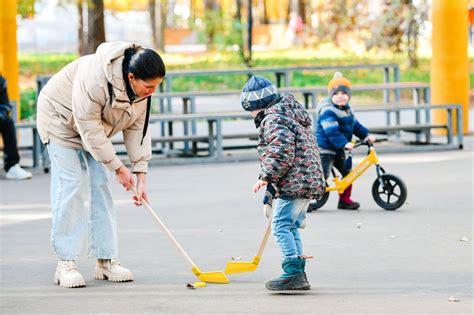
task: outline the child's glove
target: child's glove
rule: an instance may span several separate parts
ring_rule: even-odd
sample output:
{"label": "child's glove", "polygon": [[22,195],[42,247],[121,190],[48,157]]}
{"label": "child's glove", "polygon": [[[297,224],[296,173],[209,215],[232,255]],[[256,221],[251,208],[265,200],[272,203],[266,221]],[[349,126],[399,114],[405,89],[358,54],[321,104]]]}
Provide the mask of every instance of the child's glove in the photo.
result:
{"label": "child's glove", "polygon": [[263,211],[266,218],[271,218],[273,213],[272,204],[276,194],[276,190],[275,189],[271,183],[269,183],[266,187],[265,196],[264,194],[263,203],[264,204]]}

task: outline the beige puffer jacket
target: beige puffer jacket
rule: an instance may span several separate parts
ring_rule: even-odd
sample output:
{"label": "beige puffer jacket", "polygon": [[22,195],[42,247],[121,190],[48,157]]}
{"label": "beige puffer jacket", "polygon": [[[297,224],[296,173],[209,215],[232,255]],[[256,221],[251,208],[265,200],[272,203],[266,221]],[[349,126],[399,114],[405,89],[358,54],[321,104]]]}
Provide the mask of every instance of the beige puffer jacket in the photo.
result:
{"label": "beige puffer jacket", "polygon": [[[124,42],[101,43],[95,54],[84,56],[72,62],[51,78],[42,90],[38,99],[37,112],[37,125],[42,142],[46,144],[51,141],[70,148],[82,148],[89,152],[96,160],[105,164],[108,169],[115,170],[122,165],[109,138],[122,131],[128,155],[133,165],[132,172],[146,172],[149,159],[151,158],[151,137],[149,128],[141,145],[147,106],[146,98],[137,100],[131,103],[126,93],[126,88],[122,73],[122,63],[125,49],[140,46]],[[111,103],[108,82],[113,85],[113,98]]]}

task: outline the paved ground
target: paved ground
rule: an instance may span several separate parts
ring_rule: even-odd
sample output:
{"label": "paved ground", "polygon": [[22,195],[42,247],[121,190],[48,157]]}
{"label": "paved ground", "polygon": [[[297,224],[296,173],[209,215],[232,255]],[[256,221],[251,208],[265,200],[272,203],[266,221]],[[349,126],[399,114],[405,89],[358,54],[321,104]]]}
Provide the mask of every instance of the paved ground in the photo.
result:
{"label": "paved ground", "polygon": [[[324,208],[308,215],[308,228],[302,232],[305,252],[316,257],[308,263],[307,273],[313,288],[308,292],[292,295],[273,294],[263,288],[265,281],[279,274],[279,250],[271,237],[258,269],[253,273],[231,276],[231,283],[224,285],[210,284],[205,288],[195,290],[185,289],[185,283],[196,281],[185,260],[171,244],[145,209],[134,207],[119,185],[114,184],[118,213],[120,257],[123,264],[134,272],[135,282],[118,284],[93,279],[93,262],[83,255],[78,265],[86,279],[87,287],[79,289],[63,289],[52,283],[56,260],[49,246],[50,213],[49,206],[49,175],[37,174],[29,181],[1,181],[0,220],[0,307],[2,314],[99,313],[123,313],[134,314],[157,313],[301,313],[324,314],[332,313],[473,314],[473,264],[472,255],[473,205],[473,138],[469,137],[464,151],[405,154],[388,154],[381,156],[382,163],[389,172],[399,175],[405,180],[409,193],[406,206],[394,212],[381,210],[372,199],[370,189],[375,176],[372,169],[355,183],[354,196],[363,205],[360,211],[348,212],[335,210],[337,198],[333,195]],[[261,194],[256,195],[249,191],[256,177],[258,162],[156,167],[151,169],[148,183],[151,203],[199,267],[204,271],[223,270],[231,256],[250,260],[256,251],[266,223],[260,208]],[[459,302],[448,302],[449,297],[457,298]]]}

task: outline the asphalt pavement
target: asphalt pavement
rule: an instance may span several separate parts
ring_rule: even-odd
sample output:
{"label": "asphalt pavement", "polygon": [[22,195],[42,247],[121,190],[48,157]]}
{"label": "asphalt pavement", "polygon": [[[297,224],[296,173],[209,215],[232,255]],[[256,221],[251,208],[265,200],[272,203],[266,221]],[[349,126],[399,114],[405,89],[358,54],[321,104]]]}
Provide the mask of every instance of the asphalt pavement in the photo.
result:
{"label": "asphalt pavement", "polygon": [[[280,255],[272,235],[257,270],[249,274],[230,275],[230,284],[211,284],[195,290],[186,288],[186,283],[197,281],[188,263],[170,242],[146,209],[134,206],[128,194],[114,181],[113,188],[118,214],[119,257],[122,264],[134,273],[135,281],[127,283],[114,283],[93,279],[94,261],[82,254],[78,264],[87,284],[86,288],[64,289],[52,283],[56,260],[49,243],[50,217],[49,174],[36,173],[32,180],[14,181],[0,180],[0,309],[2,314],[166,314],[170,313],[203,314],[217,313],[322,314],[473,314],[473,136],[467,137],[464,151],[424,152],[380,155],[380,159],[386,170],[403,178],[408,188],[408,196],[405,206],[395,211],[386,211],[377,206],[370,194],[376,171],[369,169],[354,185],[353,197],[363,205],[359,211],[336,211],[337,196],[333,194],[323,208],[307,215],[307,228],[302,231],[304,252],[315,257],[307,263],[307,274],[312,287],[310,291],[291,294],[278,294],[266,290],[263,283],[280,274]],[[258,161],[251,162],[150,167],[148,179],[149,202],[200,269],[204,271],[223,270],[230,259],[252,260],[267,224],[261,210],[262,193],[255,194],[250,191],[257,175]],[[362,157],[357,155],[354,164]]]}

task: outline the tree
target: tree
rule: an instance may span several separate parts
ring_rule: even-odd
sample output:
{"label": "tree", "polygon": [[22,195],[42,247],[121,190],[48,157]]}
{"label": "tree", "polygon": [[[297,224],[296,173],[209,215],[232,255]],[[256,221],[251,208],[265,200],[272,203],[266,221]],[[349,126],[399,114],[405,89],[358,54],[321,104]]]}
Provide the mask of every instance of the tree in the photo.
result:
{"label": "tree", "polygon": [[418,63],[417,56],[417,51],[420,31],[423,27],[428,18],[429,6],[428,0],[418,0],[416,6],[414,0],[384,0],[381,14],[373,21],[371,21],[370,37],[366,39],[367,48],[387,49],[394,52],[402,52],[405,48],[407,54],[410,66],[416,67]]}
{"label": "tree", "polygon": [[205,1],[205,23],[206,43],[208,47],[213,46],[214,42],[214,38],[218,32],[223,32],[222,25],[223,20],[222,15],[223,13],[217,1]]}
{"label": "tree", "polygon": [[35,0],[17,0],[17,10],[19,15],[23,18],[29,18],[34,16],[35,12],[35,8],[34,6]]}
{"label": "tree", "polygon": [[317,37],[321,41],[329,41],[340,47],[344,47],[346,35],[354,36],[354,32],[357,32],[360,28],[362,22],[367,14],[367,3],[362,1],[352,0],[334,0],[332,1],[321,1],[315,8],[315,12],[318,12],[318,18],[319,22],[316,32]]}
{"label": "tree", "polygon": [[78,45],[79,55],[82,56],[86,54],[87,52],[87,40],[86,35],[84,31],[84,14],[83,16],[84,5],[83,0],[77,0],[76,2],[78,14],[78,23],[77,27],[78,33]]}
{"label": "tree", "polygon": [[408,14],[406,31],[407,41],[407,51],[409,62],[410,67],[418,67],[418,57],[417,53],[419,37],[420,30],[422,29],[424,24],[428,18],[429,5],[427,0],[423,0],[419,1],[417,7],[411,0],[407,3],[408,9]]}
{"label": "tree", "polygon": [[149,12],[151,25],[152,35],[152,42],[154,47],[164,52],[164,31],[166,27],[167,23],[166,19],[167,5],[165,1],[158,0],[158,4],[156,0],[149,0]]}
{"label": "tree", "polygon": [[101,43],[105,42],[105,37],[104,14],[104,5],[103,0],[87,0],[88,8],[88,21],[87,44],[86,53],[88,54],[95,53],[96,49]]}

